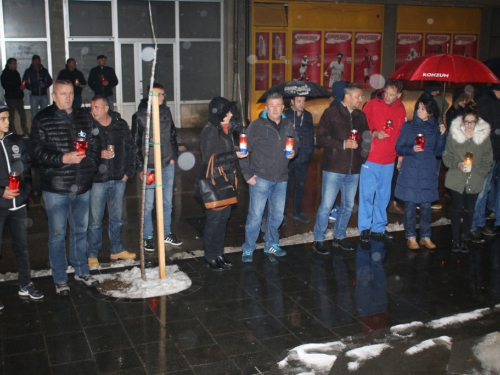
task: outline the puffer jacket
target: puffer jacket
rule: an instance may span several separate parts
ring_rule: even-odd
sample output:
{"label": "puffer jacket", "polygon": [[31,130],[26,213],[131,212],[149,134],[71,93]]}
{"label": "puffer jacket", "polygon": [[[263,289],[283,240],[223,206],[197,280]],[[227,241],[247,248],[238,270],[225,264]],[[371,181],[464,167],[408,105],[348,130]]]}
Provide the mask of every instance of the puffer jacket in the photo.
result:
{"label": "puffer jacket", "polygon": [[288,165],[290,160],[285,155],[286,141],[288,137],[294,137],[294,150],[297,154],[299,147],[299,140],[291,122],[283,115],[278,128],[267,116],[267,111],[263,111],[257,119],[251,122],[247,129],[248,143],[248,152],[251,153],[250,157],[239,160],[242,174],[247,182],[255,175],[263,179],[274,182],[288,181]]}
{"label": "puffer jacket", "polygon": [[[162,169],[168,166],[171,160],[177,161],[178,153],[177,133],[170,110],[167,105],[160,105],[160,133],[161,149]],[[144,148],[147,122],[147,108],[142,108],[134,114],[133,121],[134,121],[133,128],[137,130],[134,136],[137,150],[137,161],[136,169],[143,170],[144,156],[143,150]],[[152,168],[154,167],[153,146],[153,134],[152,123],[151,121],[150,138],[150,145],[148,163],[148,167]]]}
{"label": "puffer jacket", "polygon": [[[59,109],[55,103],[38,113],[33,120],[30,135],[30,155],[32,160],[40,165],[40,174],[42,190],[60,194],[73,194],[80,195],[91,189],[95,173],[99,167],[101,149],[99,137],[94,135],[97,131],[92,118],[85,109],[80,109],[69,114],[64,110]],[[78,164],[63,164],[62,159],[64,154],[75,151],[74,143],[80,132],[84,132],[88,145],[85,158]]]}
{"label": "puffer jacket", "polygon": [[[446,138],[446,134],[441,135],[439,131],[439,126],[434,116],[431,116],[426,122],[419,118],[415,111],[413,120],[405,123],[399,136],[396,143],[396,152],[403,157],[403,161],[399,173],[395,190],[395,196],[401,200],[416,203],[427,203],[439,200],[438,187],[438,177],[436,171],[436,157],[442,155],[445,146]],[[426,138],[424,151],[416,153],[412,150],[415,144],[415,139],[420,132]]]}
{"label": "puffer jacket", "polygon": [[111,123],[107,126],[98,125],[101,150],[106,150],[108,145],[114,145],[115,149],[115,156],[111,159],[100,159],[100,165],[97,172],[94,177],[94,183],[105,182],[112,180],[121,180],[125,174],[130,179],[135,174],[136,147],[127,123],[121,118],[119,113],[110,110],[108,113],[112,118]]}
{"label": "puffer jacket", "polygon": [[[5,134],[0,143],[1,150],[0,155],[0,209],[7,209],[18,208],[25,204],[32,187],[31,167],[29,162],[26,148],[22,136],[10,132]],[[19,173],[21,178],[19,190],[19,195],[14,199],[6,199],[2,197],[5,191],[5,187],[9,185],[9,174],[12,170]]]}
{"label": "puffer jacket", "polygon": [[[465,189],[467,194],[476,194],[481,192],[483,188],[486,175],[489,173],[493,158],[493,153],[490,138],[490,125],[480,118],[475,127],[473,137],[470,139],[466,136],[462,128],[462,117],[460,116],[453,121],[450,128],[450,134],[448,137],[445,150],[443,154],[443,162],[449,169],[446,175],[445,184],[446,187],[459,193],[463,193]],[[465,152],[473,152],[473,161],[471,173],[465,173],[457,166],[464,161]]]}
{"label": "puffer jacket", "polygon": [[[320,120],[317,135],[317,145],[324,148],[322,168],[325,171],[343,174],[359,174],[361,166],[366,161],[371,143],[371,136],[365,114],[361,110],[355,109],[351,114],[343,102],[333,107],[328,107],[324,112]],[[358,130],[359,138],[359,144],[357,149],[344,149],[344,141],[347,140],[352,129]]]}

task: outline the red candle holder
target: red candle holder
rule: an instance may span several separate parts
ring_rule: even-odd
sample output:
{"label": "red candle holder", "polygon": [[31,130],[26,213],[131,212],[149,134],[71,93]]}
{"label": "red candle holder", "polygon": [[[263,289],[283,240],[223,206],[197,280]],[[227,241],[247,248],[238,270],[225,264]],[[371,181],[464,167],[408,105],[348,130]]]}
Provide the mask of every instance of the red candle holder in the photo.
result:
{"label": "red candle holder", "polygon": [[152,185],[155,181],[155,176],[154,171],[150,171],[152,172],[147,172],[146,179],[146,184],[147,186]]}
{"label": "red candle holder", "polygon": [[388,119],[384,127],[384,132],[389,136],[390,136],[393,129],[394,129],[392,120]]}
{"label": "red candle holder", "polygon": [[12,171],[11,171],[9,175],[9,188],[12,190],[17,190],[19,189],[20,181],[20,176],[18,172]]}
{"label": "red candle holder", "polygon": [[423,150],[425,150],[425,142],[426,140],[424,135],[419,133],[415,139],[416,144]]}
{"label": "red candle holder", "polygon": [[352,129],[350,133],[349,138],[350,140],[354,140],[358,145],[359,143],[359,135],[358,130],[354,129]]}
{"label": "red candle holder", "polygon": [[81,156],[85,155],[86,151],[86,150],[88,147],[88,142],[83,138],[78,138],[75,142],[74,140],[74,145],[75,151],[79,152],[80,157]]}

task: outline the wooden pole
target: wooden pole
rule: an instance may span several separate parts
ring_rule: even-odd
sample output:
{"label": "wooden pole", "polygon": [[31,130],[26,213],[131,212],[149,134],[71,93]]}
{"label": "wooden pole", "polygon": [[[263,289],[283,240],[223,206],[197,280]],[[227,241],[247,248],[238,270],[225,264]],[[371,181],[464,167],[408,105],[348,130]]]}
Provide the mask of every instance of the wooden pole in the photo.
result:
{"label": "wooden pole", "polygon": [[163,205],[163,193],[162,170],[161,145],[160,128],[159,105],[158,97],[159,89],[153,89],[152,104],[152,119],[154,150],[154,159],[155,181],[156,186],[155,189],[156,217],[157,227],[156,234],[158,253],[158,258],[160,279],[164,279],[166,275],[165,262],[164,224]]}

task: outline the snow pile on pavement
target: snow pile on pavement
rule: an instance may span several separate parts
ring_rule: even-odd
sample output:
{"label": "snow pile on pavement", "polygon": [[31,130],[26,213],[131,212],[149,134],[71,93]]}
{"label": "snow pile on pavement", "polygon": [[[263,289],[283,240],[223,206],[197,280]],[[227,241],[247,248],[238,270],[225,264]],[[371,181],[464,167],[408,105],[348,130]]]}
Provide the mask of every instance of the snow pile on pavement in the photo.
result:
{"label": "snow pile on pavement", "polygon": [[327,375],[332,367],[337,358],[337,354],[343,351],[346,345],[339,341],[321,344],[314,343],[312,344],[305,344],[291,349],[287,357],[278,363],[280,370],[286,370],[287,375],[291,373],[296,374]]}
{"label": "snow pile on pavement", "polygon": [[435,338],[434,338],[423,341],[420,343],[416,345],[411,347],[404,352],[407,355],[413,355],[420,352],[425,350],[439,345],[444,346],[449,349],[451,349],[452,342],[452,338],[448,336],[443,336]]}
{"label": "snow pile on pavement", "polygon": [[370,359],[377,357],[386,349],[391,348],[390,344],[376,344],[357,348],[346,352],[346,357],[354,361],[348,363],[348,369],[351,371],[356,371],[361,367],[363,363]]}
{"label": "snow pile on pavement", "polygon": [[415,334],[420,328],[425,327],[423,323],[419,321],[414,321],[414,322],[403,324],[392,326],[390,329],[391,333],[394,335],[402,337],[411,337],[415,335]]}
{"label": "snow pile on pavement", "polygon": [[483,370],[484,370],[483,374],[500,374],[500,361],[498,355],[500,352],[500,332],[494,332],[485,336],[484,340],[475,345],[472,349],[475,356],[480,362]]}
{"label": "snow pile on pavement", "polygon": [[479,309],[466,313],[461,313],[446,317],[430,321],[426,325],[427,327],[435,329],[444,328],[451,325],[462,323],[478,319],[484,316],[488,312],[492,310],[488,308],[482,308],[484,309]]}
{"label": "snow pile on pavement", "polygon": [[126,271],[112,274],[96,275],[94,277],[99,280],[101,284],[98,288],[101,293],[118,298],[146,298],[174,294],[189,288],[192,283],[190,278],[175,265],[170,266],[166,266],[166,277],[160,280],[158,267],[154,268],[146,269],[146,280],[142,280],[140,268],[136,267]]}

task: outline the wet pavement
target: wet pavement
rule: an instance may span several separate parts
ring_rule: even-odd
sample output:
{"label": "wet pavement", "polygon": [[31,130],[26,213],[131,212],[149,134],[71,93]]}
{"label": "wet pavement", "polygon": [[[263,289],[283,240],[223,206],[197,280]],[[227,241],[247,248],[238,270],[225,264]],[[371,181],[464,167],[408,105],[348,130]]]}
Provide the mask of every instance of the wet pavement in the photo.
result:
{"label": "wet pavement", "polygon": [[[314,253],[311,243],[284,247],[288,255],[282,258],[270,258],[257,249],[252,264],[241,263],[241,252],[226,255],[234,264],[233,268],[217,273],[207,268],[201,257],[174,261],[194,282],[190,288],[176,295],[136,300],[115,299],[78,286],[70,275],[71,295],[65,299],[57,298],[50,276],[33,280],[46,297],[40,301],[25,300],[17,295],[18,286],[14,281],[0,282],[0,299],[6,307],[0,314],[0,374],[220,374],[299,373],[299,365],[280,369],[277,363],[287,356],[288,350],[302,344],[341,341],[349,348],[378,343],[389,343],[392,349],[360,367],[356,373],[377,374],[441,374],[482,373],[480,364],[470,352],[474,342],[489,333],[500,331],[500,309],[493,307],[500,303],[500,236],[482,245],[471,245],[469,254],[451,254],[451,231],[449,226],[433,227],[433,239],[438,246],[435,251],[408,251],[403,232],[397,232],[395,240],[387,243],[372,240],[370,245],[361,247],[356,236],[347,240],[357,248],[351,252],[332,248],[332,254],[325,256]],[[177,171],[174,199],[173,232],[185,242],[180,248],[167,248],[167,258],[178,252],[191,252],[202,248],[203,209],[193,199],[194,180],[198,170]],[[315,211],[320,199],[321,152],[317,150],[309,167],[304,200],[304,214],[313,220],[308,224],[293,221],[290,212],[279,236],[286,237],[312,231]],[[29,210],[31,222],[28,235],[33,270],[47,269],[47,223],[39,192]],[[424,329],[413,335],[394,338],[390,333],[390,326],[416,321],[425,322],[481,308],[490,308],[489,313],[480,319],[438,330]],[[128,184],[125,202],[124,242],[128,250],[138,252],[139,238],[140,183],[135,179]],[[243,183],[238,205],[232,212],[226,246],[241,246],[244,239],[245,214],[248,203],[248,190]],[[451,349],[439,346],[410,358],[402,352],[426,339],[445,335],[453,339]],[[4,236],[0,273],[15,272],[10,234],[7,227]],[[347,356],[339,354],[330,374],[349,373]],[[106,239],[98,259],[109,262]],[[450,202],[443,194],[444,217],[448,215]],[[389,215],[390,222],[401,221],[401,216]],[[196,150],[195,142],[187,142],[189,150]],[[156,257],[147,254],[147,260],[153,264]],[[433,221],[439,219],[443,213],[435,212]],[[194,139],[194,134],[184,133],[186,139]],[[356,227],[355,215],[349,226]],[[198,166],[200,155],[194,151]]]}

